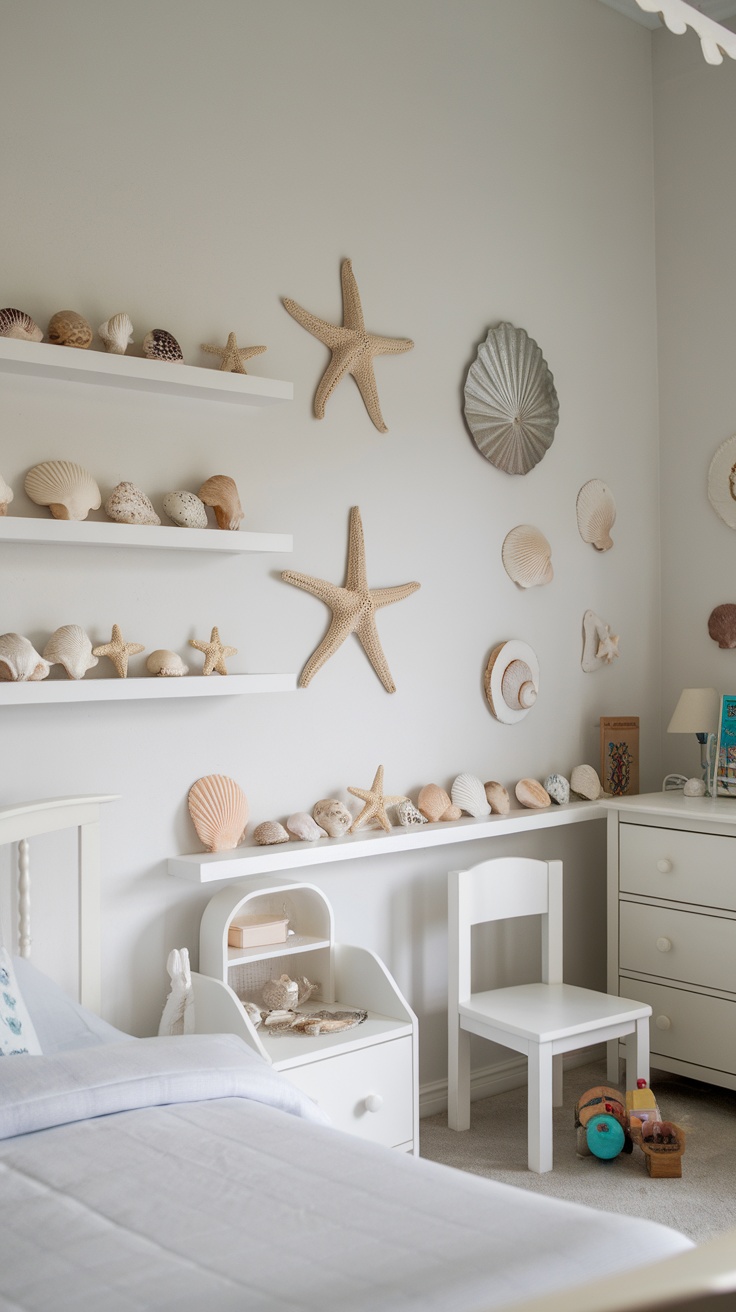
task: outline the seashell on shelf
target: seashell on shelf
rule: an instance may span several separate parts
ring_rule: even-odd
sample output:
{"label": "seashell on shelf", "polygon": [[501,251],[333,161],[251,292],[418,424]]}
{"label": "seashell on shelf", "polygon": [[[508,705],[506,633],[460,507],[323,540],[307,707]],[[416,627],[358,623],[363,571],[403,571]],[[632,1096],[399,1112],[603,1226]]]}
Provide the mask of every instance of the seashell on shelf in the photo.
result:
{"label": "seashell on shelf", "polygon": [[185,675],[189,672],[189,668],[178,654],[168,649],[156,649],[148,657],[146,661],[146,669],[153,675],[157,677],[180,677]]}
{"label": "seashell on shelf", "polygon": [[233,479],[225,475],[215,475],[206,480],[199,489],[198,496],[204,504],[213,508],[219,529],[237,531],[244,516],[237,488]]}
{"label": "seashell on shelf", "polygon": [[529,778],[523,778],[516,784],[515,795],[522,806],[534,809],[543,809],[551,804],[551,798],[548,792],[537,780]]}
{"label": "seashell on shelf", "polygon": [[426,824],[428,820],[409,799],[404,799],[395,806],[396,817],[400,826],[409,828],[416,827]]}
{"label": "seashell on shelf", "polygon": [[271,979],[263,986],[262,993],[263,1001],[270,1011],[292,1011],[298,1005],[299,995],[299,986],[297,981],[292,979],[287,974],[282,974],[279,979]]}
{"label": "seashell on shelf", "polygon": [[507,815],[510,810],[510,800],[508,791],[503,785],[496,781],[489,781],[484,784],[485,795],[493,813]]}
{"label": "seashell on shelf", "polygon": [[143,339],[143,353],[146,358],[172,362],[183,362],[183,354],[180,346],[171,333],[163,329],[152,329]]}
{"label": "seashell on shelf", "polygon": [[538,463],[552,444],[559,415],[559,405],[552,375],[537,343],[526,334],[509,323],[502,323],[496,328],[490,330],[484,343],[479,346],[476,360],[471,366],[467,376],[464,395],[464,413],[474,441],[487,460],[506,473],[524,475]]}
{"label": "seashell on shelf", "polygon": [[0,337],[29,341],[39,342],[43,341],[43,331],[28,314],[17,309],[8,307],[0,310]]}
{"label": "seashell on shelf", "polygon": [[98,657],[93,654],[91,640],[80,625],[70,624],[57,628],[44,647],[43,656],[50,664],[60,664],[64,669],[68,678],[76,680],[81,679],[87,671],[98,664]]}
{"label": "seashell on shelf", "polygon": [[286,822],[286,828],[289,834],[298,840],[313,842],[328,836],[326,831],[306,812],[299,812],[291,815]]}
{"label": "seashell on shelf", "polygon": [[496,646],[491,653],[484,675],[484,684],[487,701],[494,716],[503,723],[515,723],[524,718],[537,699],[539,680],[539,667],[536,655],[529,645],[520,640],[510,640]]}
{"label": "seashell on shelf", "polygon": [[417,807],[429,822],[435,822],[445,818],[446,813],[449,807],[454,805],[448,793],[442,788],[435,784],[427,784],[420,790],[417,800]]}
{"label": "seashell on shelf", "polygon": [[6,515],[9,504],[14,498],[14,494],[12,489],[0,474],[0,516]]}
{"label": "seashell on shelf", "polygon": [[452,821],[460,819],[462,815],[462,810],[460,806],[452,802],[451,804],[440,818],[443,822],[448,821]]}
{"label": "seashell on shelf", "polygon": [[220,775],[208,775],[197,780],[190,790],[188,796],[188,807],[196,832],[208,851],[216,852],[235,849],[242,839],[248,819],[248,803],[244,793],[237,783],[229,777]]}
{"label": "seashell on shelf", "polygon": [[87,349],[91,343],[93,334],[91,326],[81,314],[70,310],[64,310],[54,314],[49,322],[47,335],[50,343],[81,349]]}
{"label": "seashell on shelf", "polygon": [[313,818],[320,827],[325,830],[328,836],[334,838],[343,836],[351,826],[353,822],[353,816],[346,806],[340,801],[336,799],[322,799],[315,804],[312,814]]}
{"label": "seashell on shelf", "polygon": [[206,528],[208,523],[205,507],[199,497],[192,493],[184,490],[176,490],[166,494],[163,498],[163,507],[168,518],[177,525],[192,528]]}
{"label": "seashell on shelf", "polygon": [[101,506],[101,495],[97,483],[89,472],[74,462],[51,460],[36,465],[27,473],[24,482],[25,490],[30,499],[39,505],[47,506],[55,519],[82,521],[86,518],[90,510],[97,509]]}
{"label": "seashell on shelf", "polygon": [[708,619],[708,633],[712,640],[716,642],[721,649],[731,649],[736,648],[736,605],[732,603],[725,603],[714,608]]}
{"label": "seashell on shelf", "polygon": [[568,780],[560,774],[555,772],[546,777],[544,783],[544,787],[552,800],[556,803],[560,805],[567,803],[570,798],[570,784]]}
{"label": "seashell on shelf", "polygon": [[587,800],[596,800],[602,795],[603,791],[599,777],[594,768],[586,763],[573,768],[570,779],[570,788],[572,792]]}
{"label": "seashell on shelf", "polygon": [[127,347],[133,343],[133,326],[130,318],[127,313],[123,312],[114,315],[98,327],[98,334],[103,342],[106,352],[116,354],[125,354]]}
{"label": "seashell on shelf", "polygon": [[246,1012],[249,1019],[256,1029],[262,1024],[262,1017],[260,1008],[254,1002],[240,998],[241,1004]]}
{"label": "seashell on shelf", "polygon": [[593,479],[585,483],[579,490],[576,506],[578,528],[583,541],[592,545],[600,552],[609,550],[613,545],[613,540],[609,534],[616,517],[616,505],[610,489],[600,479]]}
{"label": "seashell on shelf", "polygon": [[160,525],[161,521],[147,495],[131,482],[124,481],[118,484],[104,503],[105,512],[113,521],[130,524]]}
{"label": "seashell on shelf", "polygon": [[451,798],[452,804],[459,807],[462,811],[473,817],[485,816],[491,813],[491,807],[487,799],[483,782],[478,777],[466,772],[457,776],[453,783],[451,791]]}
{"label": "seashell on shelf", "polygon": [[706,789],[705,782],[701,779],[695,777],[686,780],[683,789],[684,796],[695,797],[701,797],[705,795]]}
{"label": "seashell on shelf", "polygon": [[47,677],[51,664],[38,653],[28,639],[16,633],[0,634],[0,681],[39,681]]}
{"label": "seashell on shelf", "polygon": [[548,541],[538,528],[528,524],[521,524],[509,532],[504,540],[502,548],[502,560],[507,573],[514,583],[523,588],[546,585],[552,581],[553,571],[551,560],[551,549]]}
{"label": "seashell on shelf", "polygon": [[289,841],[289,834],[285,828],[279,822],[271,821],[266,821],[259,824],[253,831],[252,837],[255,842],[260,845],[270,845],[283,843]]}

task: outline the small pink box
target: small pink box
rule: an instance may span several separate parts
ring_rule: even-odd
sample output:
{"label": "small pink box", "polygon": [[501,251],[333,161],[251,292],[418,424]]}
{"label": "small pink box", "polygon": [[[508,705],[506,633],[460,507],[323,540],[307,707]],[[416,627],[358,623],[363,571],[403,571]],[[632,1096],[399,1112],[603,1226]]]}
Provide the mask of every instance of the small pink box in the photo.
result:
{"label": "small pink box", "polygon": [[286,941],[287,935],[288,918],[269,915],[248,915],[231,922],[228,931],[228,946],[240,949],[281,943]]}

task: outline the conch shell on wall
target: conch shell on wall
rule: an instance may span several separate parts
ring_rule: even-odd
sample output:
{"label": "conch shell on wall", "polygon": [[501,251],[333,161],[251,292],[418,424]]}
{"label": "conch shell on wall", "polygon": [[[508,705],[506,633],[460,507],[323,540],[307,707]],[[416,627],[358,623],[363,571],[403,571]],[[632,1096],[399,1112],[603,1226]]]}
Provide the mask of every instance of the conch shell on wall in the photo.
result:
{"label": "conch shell on wall", "polygon": [[97,483],[88,471],[73,462],[52,460],[43,462],[33,467],[27,474],[24,482],[25,490],[30,499],[39,505],[48,507],[55,519],[83,521],[90,511],[101,506],[101,495]]}
{"label": "conch shell on wall", "polygon": [[201,778],[193,785],[188,794],[188,808],[197,834],[208,851],[215,852],[235,849],[240,843],[246,827],[249,811],[247,799],[238,784],[231,778],[220,775],[209,775]]}
{"label": "conch shell on wall", "polygon": [[24,681],[39,681],[47,677],[51,664],[37,652],[29,640],[23,636],[13,632],[0,635],[0,680],[17,682]]}

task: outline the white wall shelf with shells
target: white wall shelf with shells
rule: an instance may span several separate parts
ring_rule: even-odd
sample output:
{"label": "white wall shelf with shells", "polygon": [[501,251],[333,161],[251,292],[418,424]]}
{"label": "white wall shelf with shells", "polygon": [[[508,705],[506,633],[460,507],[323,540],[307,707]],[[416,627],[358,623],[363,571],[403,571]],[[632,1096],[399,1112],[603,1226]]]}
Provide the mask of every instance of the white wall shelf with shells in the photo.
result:
{"label": "white wall shelf with shells", "polygon": [[269,848],[246,842],[235,850],[216,853],[202,853],[169,858],[167,865],[169,874],[198,883],[206,883],[243,878],[252,875],[273,874],[290,869],[417,849],[484,839],[603,819],[607,813],[603,804],[589,801],[574,801],[544,811],[521,808],[506,815],[496,814],[482,818],[467,817],[454,821],[441,821],[411,828],[397,827],[388,832],[381,830],[348,834],[341,838],[288,842]]}
{"label": "white wall shelf with shells", "polygon": [[194,674],[179,678],[146,677],[34,680],[0,681],[0,706],[39,704],[44,705],[67,702],[132,700],[255,694],[297,691],[296,673],[264,674],[236,674],[203,676]]}
{"label": "white wall shelf with shells", "polygon": [[59,545],[114,546],[222,552],[226,553],[289,552],[293,551],[293,538],[291,534],[225,530],[209,527],[205,529],[192,529],[178,526],[126,524],[122,523],[66,520],[36,517],[7,516],[0,517],[0,541],[28,544],[36,543]]}
{"label": "white wall shelf with shells", "polygon": [[249,406],[259,407],[293,400],[293,386],[291,382],[197,366],[95,351],[67,349],[50,343],[31,342],[1,337],[0,342],[0,370],[4,371],[76,382],[85,382],[178,396],[238,403]]}

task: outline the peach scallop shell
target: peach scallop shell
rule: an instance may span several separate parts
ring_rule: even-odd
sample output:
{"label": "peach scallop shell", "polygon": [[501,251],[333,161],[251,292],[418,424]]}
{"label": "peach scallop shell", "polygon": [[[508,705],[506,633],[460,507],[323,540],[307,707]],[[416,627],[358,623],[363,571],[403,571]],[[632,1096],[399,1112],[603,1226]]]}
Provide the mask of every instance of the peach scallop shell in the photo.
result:
{"label": "peach scallop shell", "polygon": [[65,310],[53,315],[48,326],[48,339],[50,343],[80,349],[87,349],[91,343],[93,334],[91,327],[84,317],[75,311]]}
{"label": "peach scallop shell", "polygon": [[28,314],[15,308],[7,307],[0,310],[0,337],[29,341],[41,342],[43,338],[43,331]]}
{"label": "peach scallop shell", "polygon": [[130,524],[153,525],[160,525],[161,521],[147,495],[132,483],[124,481],[118,484],[105,502],[104,509],[109,518],[117,522]]}
{"label": "peach scallop shell", "polygon": [[98,509],[101,504],[101,496],[98,485],[88,471],[73,462],[52,460],[40,463],[28,471],[24,482],[25,490],[30,499],[39,505],[48,506],[55,519],[83,521],[91,509]]}
{"label": "peach scallop shell", "polygon": [[249,809],[246,797],[239,785],[229,777],[218,775],[208,775],[197,780],[188,793],[188,807],[196,832],[207,850],[213,852],[231,850],[239,845],[246,827]]}
{"label": "peach scallop shell", "polygon": [[583,541],[593,545],[595,549],[602,552],[610,549],[614,545],[610,533],[616,517],[616,505],[610,489],[600,479],[593,479],[584,484],[578,493],[576,509],[578,528]]}
{"label": "peach scallop shell", "polygon": [[231,477],[224,475],[214,475],[207,479],[200,488],[198,494],[199,498],[204,504],[213,508],[219,529],[238,531],[244,516],[236,484]]}
{"label": "peach scallop shell", "polygon": [[91,640],[81,626],[75,624],[62,626],[55,631],[44,647],[43,657],[52,664],[60,664],[70,679],[81,679],[88,670],[98,664],[98,657],[93,654]]}
{"label": "peach scallop shell", "polygon": [[8,507],[14,496],[12,488],[5,482],[4,478],[0,474],[0,516],[6,515]]}
{"label": "peach scallop shell", "polygon": [[0,681],[39,681],[47,677],[50,667],[50,663],[38,653],[27,638],[16,633],[0,634]]}
{"label": "peach scallop shell", "polygon": [[421,788],[417,800],[417,808],[425,816],[429,822],[436,822],[446,817],[448,809],[456,805],[445,790],[439,786],[431,783]]}
{"label": "peach scallop shell", "polygon": [[538,528],[528,524],[521,524],[510,531],[504,540],[502,548],[502,560],[507,573],[514,583],[523,588],[546,585],[552,581],[553,571],[551,560],[551,549],[548,541]]}
{"label": "peach scallop shell", "polygon": [[453,804],[460,807],[461,811],[473,817],[485,816],[491,813],[491,806],[487,798],[483,782],[478,777],[466,772],[457,776],[452,786],[451,793],[451,799]]}

